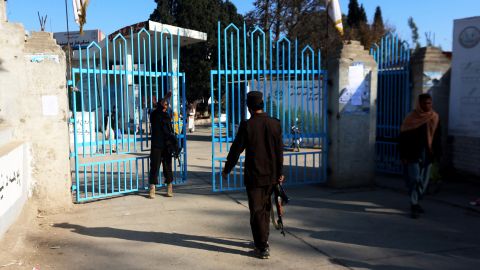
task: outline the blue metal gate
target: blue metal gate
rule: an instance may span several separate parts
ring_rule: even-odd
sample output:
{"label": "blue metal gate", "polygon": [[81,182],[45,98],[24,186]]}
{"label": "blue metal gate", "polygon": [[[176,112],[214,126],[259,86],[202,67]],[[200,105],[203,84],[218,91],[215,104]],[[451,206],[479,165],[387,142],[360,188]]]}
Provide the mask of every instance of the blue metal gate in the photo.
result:
{"label": "blue metal gate", "polygon": [[[251,31],[247,31],[245,23],[241,29],[232,23],[222,30],[219,22],[218,27],[218,69],[211,71],[212,167],[212,186],[214,191],[238,190],[244,188],[243,170],[244,156],[240,157],[240,161],[226,180],[221,175],[228,151],[241,121],[249,117],[246,105],[246,93],[254,90],[263,92],[265,101],[265,110],[270,116],[278,118],[282,122],[283,140],[285,145],[284,160],[286,184],[292,185],[297,184],[318,183],[326,181],[327,155],[327,120],[326,115],[327,103],[327,72],[321,69],[321,57],[319,51],[317,55],[309,45],[299,49],[297,39],[293,43],[286,37],[273,41],[271,31],[268,35],[257,26]],[[302,141],[302,148],[300,152],[295,152],[289,147],[298,136]],[[292,127],[299,127],[300,134],[291,133]]]}
{"label": "blue metal gate", "polygon": [[375,45],[371,50],[371,54],[375,59],[378,65],[377,117],[376,152],[376,158],[377,170],[381,172],[400,174],[402,173],[402,165],[400,159],[398,145],[398,137],[403,119],[410,110],[411,91],[410,84],[410,72],[409,68],[410,54],[410,50],[408,44],[404,41],[400,40],[397,35],[387,34],[381,41],[379,45]]}
{"label": "blue metal gate", "polygon": [[[183,183],[186,179],[187,165],[185,119],[185,80],[185,74],[179,72],[180,36],[178,32],[176,40],[168,30],[153,33],[143,28],[136,32],[131,27],[129,35],[120,33],[114,36],[107,36],[101,44],[93,42],[87,47],[75,50],[73,61],[78,60],[71,72],[72,78],[70,82],[73,90],[70,97],[70,103],[72,114],[70,121],[71,147],[71,154],[74,164],[74,181],[72,188],[76,202],[82,202],[138,191],[148,188],[150,131],[149,113],[154,108],[154,104],[169,91],[173,91],[172,104],[173,124],[183,151],[180,160],[174,160],[173,167],[175,184]],[[174,43],[178,46],[174,50]]]}

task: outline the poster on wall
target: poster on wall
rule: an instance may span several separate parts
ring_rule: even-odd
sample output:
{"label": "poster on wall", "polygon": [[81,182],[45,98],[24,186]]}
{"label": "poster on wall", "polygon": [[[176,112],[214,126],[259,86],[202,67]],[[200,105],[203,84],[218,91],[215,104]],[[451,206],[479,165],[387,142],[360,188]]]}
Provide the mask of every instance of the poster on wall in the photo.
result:
{"label": "poster on wall", "polygon": [[454,21],[453,51],[451,81],[449,121],[449,134],[458,136],[475,137],[480,138],[480,17],[474,17]]}
{"label": "poster on wall", "polygon": [[340,105],[340,112],[348,114],[368,114],[370,109],[370,69],[365,68],[364,64],[360,62],[356,62],[349,66],[348,75],[348,84],[340,93],[339,101]]}

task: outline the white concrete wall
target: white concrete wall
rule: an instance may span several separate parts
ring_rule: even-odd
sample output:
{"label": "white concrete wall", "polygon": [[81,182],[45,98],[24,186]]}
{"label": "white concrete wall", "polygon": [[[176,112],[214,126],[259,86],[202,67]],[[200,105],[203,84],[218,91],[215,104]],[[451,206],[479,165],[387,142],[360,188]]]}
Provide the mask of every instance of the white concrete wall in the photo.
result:
{"label": "white concrete wall", "polygon": [[7,231],[9,227],[13,224],[19,215],[27,199],[31,194],[31,185],[30,148],[28,144],[17,141],[12,141],[4,145],[0,146],[0,236]]}
{"label": "white concrete wall", "polygon": [[452,158],[454,167],[459,170],[480,177],[480,67],[480,16],[463,19],[454,21],[453,45],[449,116],[448,129],[452,146]]}

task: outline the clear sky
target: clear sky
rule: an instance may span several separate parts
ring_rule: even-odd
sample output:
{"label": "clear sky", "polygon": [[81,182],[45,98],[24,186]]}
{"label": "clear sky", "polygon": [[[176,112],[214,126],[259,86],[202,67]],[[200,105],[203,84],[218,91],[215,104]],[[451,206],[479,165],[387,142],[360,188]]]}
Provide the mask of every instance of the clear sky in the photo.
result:
{"label": "clear sky", "polygon": [[[441,45],[444,50],[451,50],[453,19],[476,16],[480,16],[480,0],[358,0],[360,4],[364,4],[369,20],[371,20],[376,6],[381,6],[384,20],[396,28],[397,32],[401,37],[410,41],[411,34],[407,22],[409,16],[413,17],[418,26],[422,44],[425,44],[425,32],[431,32],[435,34],[435,41],[437,45]],[[90,0],[90,5],[87,11],[87,23],[84,29],[100,29],[107,34],[125,26],[148,19],[155,6],[154,0]],[[65,0],[7,0],[7,15],[10,22],[22,22],[27,30],[40,30],[37,10],[42,15],[48,15],[46,26],[47,31],[55,32],[66,31],[65,6]],[[252,0],[231,0],[237,7],[240,13],[244,14],[252,9]],[[67,0],[68,8],[68,15],[70,19],[70,30],[78,30],[78,26],[73,22],[72,0]],[[345,15],[348,11],[348,0],[340,0],[341,8]]]}

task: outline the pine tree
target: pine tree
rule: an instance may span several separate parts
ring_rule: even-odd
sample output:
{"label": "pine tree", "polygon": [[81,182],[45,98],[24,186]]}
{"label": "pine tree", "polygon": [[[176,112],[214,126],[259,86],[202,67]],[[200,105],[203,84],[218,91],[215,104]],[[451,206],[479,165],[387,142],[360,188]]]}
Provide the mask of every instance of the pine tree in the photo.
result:
{"label": "pine tree", "polygon": [[413,19],[413,17],[409,17],[408,22],[408,24],[412,32],[412,44],[414,44],[415,48],[415,50],[418,50],[420,48],[419,39],[418,27],[417,26]]}
{"label": "pine tree", "polygon": [[375,11],[373,22],[371,27],[372,39],[372,43],[378,43],[381,39],[386,33],[387,32],[384,24],[381,9],[378,5]]}
{"label": "pine tree", "polygon": [[378,32],[384,32],[385,30],[382,14],[380,6],[377,6],[375,12],[372,27],[373,31]]}
{"label": "pine tree", "polygon": [[366,24],[367,22],[367,17],[366,12],[364,8],[363,3],[360,7],[359,12],[359,24],[363,24],[362,23]]}
{"label": "pine tree", "polygon": [[187,97],[190,101],[201,98],[206,98],[210,96],[210,70],[215,69],[217,64],[217,25],[220,20],[222,27],[232,23],[239,27],[243,26],[243,19],[242,15],[238,14],[236,7],[230,1],[216,0],[154,0],[157,4],[156,8],[149,19],[184,28],[191,29],[207,33],[208,38],[206,42],[181,47],[180,69],[185,72],[187,81],[186,88]]}
{"label": "pine tree", "polygon": [[360,18],[360,8],[357,0],[350,0],[348,7],[348,9],[347,22],[350,27],[357,27],[359,26]]}

